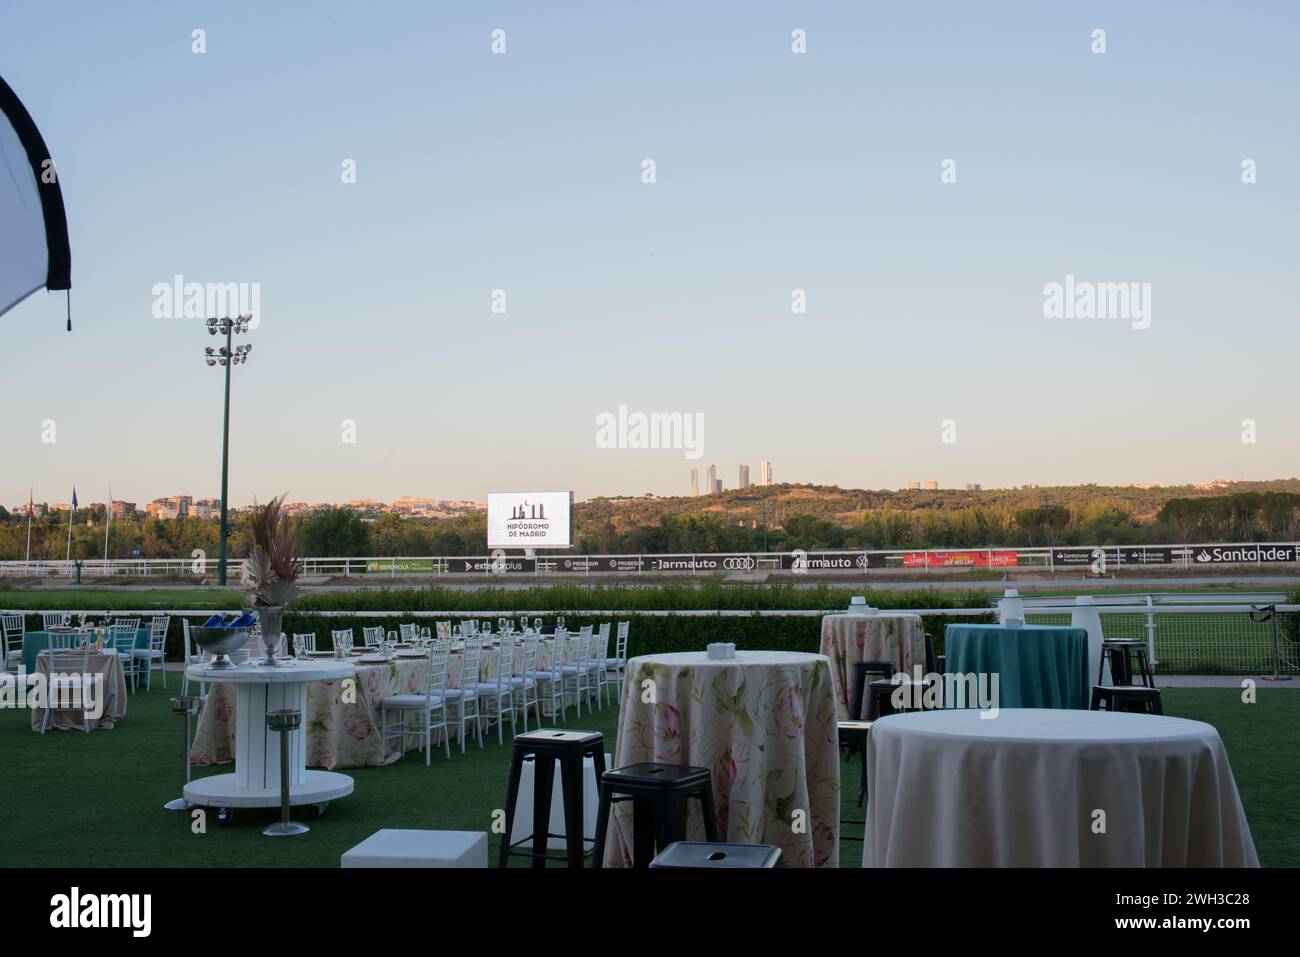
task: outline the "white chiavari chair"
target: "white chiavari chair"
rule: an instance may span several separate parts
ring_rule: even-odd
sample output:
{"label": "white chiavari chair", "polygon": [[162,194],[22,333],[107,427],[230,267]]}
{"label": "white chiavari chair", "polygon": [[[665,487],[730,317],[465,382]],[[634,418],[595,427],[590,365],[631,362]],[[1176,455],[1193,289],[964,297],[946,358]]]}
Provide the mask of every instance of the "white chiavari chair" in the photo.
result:
{"label": "white chiavari chair", "polygon": [[364,644],[368,646],[379,646],[385,639],[385,632],[383,626],[371,626],[369,627],[363,627],[363,636]]}
{"label": "white chiavari chair", "polygon": [[316,636],[314,632],[312,633],[293,633],[293,649],[296,657],[301,652],[302,654],[313,653],[317,650],[316,643]]}
{"label": "white chiavari chair", "polygon": [[[192,665],[203,665],[207,663],[209,658],[193,641],[190,634],[190,621],[182,617],[183,652],[186,668]],[[182,695],[189,695],[189,689],[190,679],[187,674],[183,677],[182,690]],[[200,696],[207,696],[207,682],[197,682],[199,686]]]}
{"label": "white chiavari chair", "polygon": [[416,641],[419,636],[418,625],[414,623],[399,625],[399,635],[400,639],[403,643]]}
{"label": "white chiavari chair", "polygon": [[[426,756],[426,765],[430,764],[434,731],[441,731],[447,758],[451,757],[447,710],[447,682],[450,648],[445,642],[430,646],[428,658],[428,670],[424,693],[394,695],[384,699],[381,708],[381,732],[385,745],[393,736],[399,739],[399,748],[404,748],[405,736],[408,732],[407,717],[414,716],[417,720],[416,732],[424,736],[423,749]],[[395,718],[390,724],[389,715],[391,711]],[[463,730],[462,726],[462,752],[463,748]]]}
{"label": "white chiavari chair", "polygon": [[134,655],[136,632],[135,628],[113,626],[108,629],[108,645],[117,655],[123,670],[124,676],[133,694],[136,689],[140,673],[139,664],[142,660]]}
{"label": "white chiavari chair", "polygon": [[[91,729],[91,711],[104,706],[100,677],[99,673],[92,673],[89,666],[90,652],[88,647],[76,652],[49,652],[45,709],[42,718],[40,733],[44,734],[50,723],[54,711],[78,710],[82,712],[83,730],[88,733]],[[134,641],[134,630],[130,633]]]}
{"label": "white chiavari chair", "polygon": [[614,671],[615,696],[621,702],[621,692],[627,660],[627,653],[630,622],[625,620],[618,623],[615,640],[614,656],[606,658],[607,671]]}
{"label": "white chiavari chair", "polygon": [[21,614],[0,616],[0,649],[3,653],[4,670],[20,664],[22,659],[22,648],[25,637],[25,616]]}
{"label": "white chiavari chair", "polygon": [[41,612],[43,630],[47,632],[52,628],[60,628],[67,627],[70,618],[70,614],[66,612]]}
{"label": "white chiavari chair", "polygon": [[495,658],[489,665],[488,670],[475,687],[481,719],[495,719],[498,729],[498,744],[503,744],[503,724],[508,715],[511,719],[513,732],[513,690],[512,677],[514,642],[504,638],[498,646]]}
{"label": "white chiavari chair", "polygon": [[352,649],[354,638],[354,629],[350,627],[345,629],[336,629],[331,631],[332,648],[337,649],[342,649],[345,655]]}
{"label": "white chiavari chair", "polygon": [[608,658],[611,624],[607,622],[601,625],[598,633],[594,639],[592,657],[583,663],[588,666],[589,679],[592,683],[592,689],[597,705],[601,710],[608,701],[608,679],[606,662]]}
{"label": "white chiavari chair", "polygon": [[170,625],[171,616],[153,616],[149,625],[149,635],[147,648],[134,648],[133,653],[137,659],[137,667],[144,670],[147,690],[151,689],[151,676],[156,664],[158,669],[163,671],[163,685],[166,689],[165,644]]}
{"label": "white chiavari chair", "polygon": [[[580,718],[582,705],[590,690],[590,677],[589,663],[593,638],[591,626],[581,626],[577,641],[569,643],[573,650],[565,664],[560,666],[562,692],[567,694],[571,689],[574,696],[577,713]],[[588,710],[591,711],[591,703],[588,701]],[[557,638],[557,644],[563,639]]]}
{"label": "white chiavari chair", "polygon": [[481,750],[483,746],[481,723],[477,694],[477,685],[481,676],[482,639],[467,638],[463,642],[463,649],[460,656],[460,684],[454,688],[449,682],[446,691],[446,699],[449,707],[447,718],[449,726],[454,722],[459,723],[459,738],[462,755],[465,749],[466,720],[473,718],[473,728]]}
{"label": "white chiavari chair", "polygon": [[128,628],[134,631],[139,630],[141,619],[137,617],[135,618],[123,618],[119,617],[112,620],[111,628]]}
{"label": "white chiavari chair", "polygon": [[[526,632],[516,645],[516,659],[518,663],[511,678],[512,694],[512,706],[518,709],[522,716],[524,733],[528,732],[528,710],[530,706],[536,709],[538,726],[542,725],[542,717],[537,688],[536,672],[540,642],[540,637],[530,632]],[[512,729],[516,721],[512,715]]]}
{"label": "white chiavari chair", "polygon": [[[561,669],[567,662],[567,652],[570,645],[567,639],[558,637],[549,641],[550,659],[547,668],[538,667],[531,673],[536,685],[539,704],[538,724],[542,724],[542,715],[540,711],[540,701],[549,704],[553,726],[562,717],[567,720],[567,706],[563,689],[563,674]],[[544,639],[538,631],[538,658],[540,662]]]}

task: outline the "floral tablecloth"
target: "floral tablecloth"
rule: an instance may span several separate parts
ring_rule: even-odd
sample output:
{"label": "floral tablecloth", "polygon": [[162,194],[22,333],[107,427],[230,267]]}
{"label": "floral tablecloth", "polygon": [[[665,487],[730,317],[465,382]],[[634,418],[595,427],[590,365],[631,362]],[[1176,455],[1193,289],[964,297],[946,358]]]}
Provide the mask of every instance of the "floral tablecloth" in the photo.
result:
{"label": "floral tablecloth", "polygon": [[830,658],[838,719],[848,720],[852,693],[853,665],[865,661],[891,661],[898,671],[910,674],[915,665],[925,666],[925,639],[920,615],[907,613],[881,613],[873,615],[829,614],[822,619],[820,652]]}
{"label": "floral tablecloth", "polygon": [[[789,652],[739,651],[733,660],[711,660],[702,652],[645,656],[632,659],[627,666],[613,767],[652,761],[710,768],[719,840],[734,843],[767,843],[783,848],[783,867],[838,867],[840,780],[835,709],[829,659],[822,655]],[[631,862],[632,802],[614,804],[607,836],[605,866],[625,866]],[[705,840],[699,803],[690,801],[686,840]]]}
{"label": "floral tablecloth", "polygon": [[[378,731],[382,702],[389,695],[423,693],[428,674],[428,658],[396,657],[383,664],[358,664],[354,686],[348,680],[307,683],[307,712],[304,717],[307,740],[307,767],[327,769],[385,765],[399,759],[404,751],[419,748],[422,739],[411,733],[401,744],[394,738],[385,744]],[[192,763],[202,765],[233,761],[235,733],[235,686],[214,682],[200,716],[191,753]],[[454,649],[448,667],[448,684],[453,687],[460,687],[462,655]],[[500,647],[484,647],[481,677],[486,677],[495,666]],[[555,656],[555,641],[541,642],[538,668],[547,669]],[[517,654],[522,654],[522,645],[516,644]]]}

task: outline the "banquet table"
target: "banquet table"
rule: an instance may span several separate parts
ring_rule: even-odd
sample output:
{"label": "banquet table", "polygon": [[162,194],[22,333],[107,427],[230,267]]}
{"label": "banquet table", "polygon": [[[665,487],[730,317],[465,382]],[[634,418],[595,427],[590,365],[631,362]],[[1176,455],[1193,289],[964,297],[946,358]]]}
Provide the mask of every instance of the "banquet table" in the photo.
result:
{"label": "banquet table", "polygon": [[[120,657],[114,652],[91,653],[87,661],[89,672],[98,676],[99,693],[102,695],[99,718],[84,714],[81,709],[55,709],[47,729],[85,731],[87,720],[92,730],[111,730],[117,721],[125,716],[127,709],[127,685]],[[33,674],[45,676],[43,680],[49,681],[50,652],[46,650],[35,655]],[[31,711],[31,726],[33,731],[40,731],[44,718],[46,709],[33,707]],[[47,702],[50,691],[47,686]]]}
{"label": "banquet table", "polygon": [[1121,712],[1010,708],[994,716],[975,710],[931,710],[887,716],[874,723],[867,745],[869,793],[863,865],[879,867],[1257,867],[1259,862],[1224,747],[1212,725],[1180,718]]}
{"label": "banquet table", "polygon": [[837,713],[839,720],[848,720],[852,692],[853,666],[864,661],[890,661],[898,672],[910,674],[914,666],[925,666],[925,640],[921,617],[911,613],[882,612],[875,614],[833,614],[822,617],[820,651],[830,659]]}
{"label": "banquet table", "polygon": [[[423,737],[411,733],[401,743],[394,739],[385,742],[379,732],[382,701],[390,695],[423,693],[428,673],[428,656],[395,656],[381,664],[360,663],[357,655],[349,659],[356,669],[354,686],[331,680],[308,682],[304,717],[307,767],[329,769],[380,766],[397,761],[405,751],[420,747]],[[235,754],[237,705],[235,688],[216,677],[208,692],[207,702],[199,716],[190,760],[199,766],[232,761]],[[461,686],[462,655],[454,645],[448,668],[448,686]],[[500,646],[484,647],[480,678],[486,677],[495,666]],[[547,668],[556,655],[555,641],[543,641],[539,647],[539,668]],[[550,703],[543,702],[544,712]]]}
{"label": "banquet table", "polygon": [[[945,632],[946,673],[956,675],[998,675],[997,694],[992,696],[994,708],[1060,708],[1083,709],[1089,707],[1088,638],[1085,629],[1062,626],[1030,626],[1008,627],[984,624],[949,624]],[[966,706],[974,707],[976,702],[968,700]],[[957,705],[951,700],[946,700],[949,707]],[[992,691],[991,677],[986,687]]]}
{"label": "banquet table", "polygon": [[[836,714],[829,659],[819,654],[767,651],[737,651],[733,659],[709,659],[704,652],[663,654],[633,658],[627,664],[616,738],[614,767],[650,762],[698,766],[710,769],[719,841],[735,843],[766,843],[781,847],[783,867],[838,867],[839,811],[840,801]],[[629,865],[632,842],[632,802],[614,804],[607,833],[605,866]],[[705,839],[699,802],[690,801],[685,840]]]}
{"label": "banquet table", "polygon": [[[50,647],[50,633],[45,631],[32,631],[25,634],[23,641],[23,663],[29,673],[34,673],[37,655]],[[68,629],[62,633],[71,636],[74,643],[79,644],[85,639],[89,639],[92,644],[99,638],[107,643],[108,629],[103,627],[95,628],[74,628]],[[134,649],[148,649],[149,628],[137,628],[133,645]]]}

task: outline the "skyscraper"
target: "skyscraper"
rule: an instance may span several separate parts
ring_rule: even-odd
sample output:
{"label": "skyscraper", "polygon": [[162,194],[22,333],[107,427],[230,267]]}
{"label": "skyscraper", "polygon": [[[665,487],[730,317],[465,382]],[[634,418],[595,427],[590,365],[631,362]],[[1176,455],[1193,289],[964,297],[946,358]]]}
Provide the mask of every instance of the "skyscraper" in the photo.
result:
{"label": "skyscraper", "polygon": [[762,460],[760,466],[760,484],[763,486],[768,486],[772,484],[771,462],[767,460]]}
{"label": "skyscraper", "polygon": [[750,487],[749,466],[744,464],[739,465],[738,488],[742,489]]}
{"label": "skyscraper", "polygon": [[695,497],[699,495],[698,482],[699,476],[698,469],[690,469],[690,480],[691,496]]}
{"label": "skyscraper", "polygon": [[717,482],[716,477],[716,465],[711,464],[708,468],[706,474],[706,494],[710,494],[716,491]]}

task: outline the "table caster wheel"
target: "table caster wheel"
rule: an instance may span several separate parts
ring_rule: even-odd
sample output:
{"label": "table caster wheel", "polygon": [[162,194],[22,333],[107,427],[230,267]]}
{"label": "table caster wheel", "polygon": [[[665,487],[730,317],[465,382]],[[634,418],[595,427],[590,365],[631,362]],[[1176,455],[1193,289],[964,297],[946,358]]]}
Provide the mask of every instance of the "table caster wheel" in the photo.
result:
{"label": "table caster wheel", "polygon": [[228,827],[233,824],[234,812],[234,808],[220,808],[218,814],[218,822],[221,827]]}
{"label": "table caster wheel", "polygon": [[322,818],[325,816],[328,806],[328,802],[316,804],[313,809],[313,816],[318,819]]}

